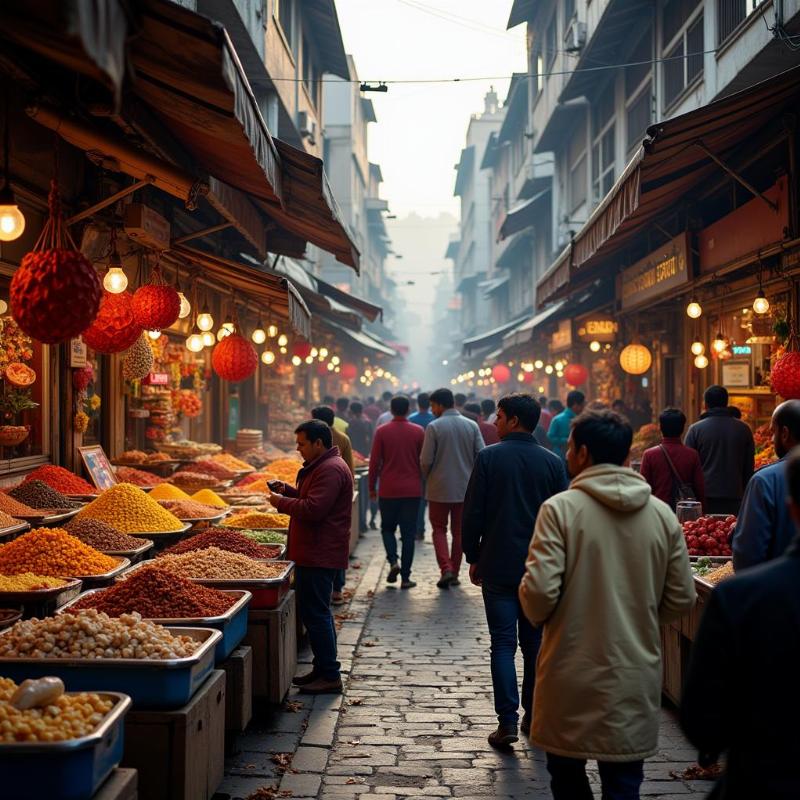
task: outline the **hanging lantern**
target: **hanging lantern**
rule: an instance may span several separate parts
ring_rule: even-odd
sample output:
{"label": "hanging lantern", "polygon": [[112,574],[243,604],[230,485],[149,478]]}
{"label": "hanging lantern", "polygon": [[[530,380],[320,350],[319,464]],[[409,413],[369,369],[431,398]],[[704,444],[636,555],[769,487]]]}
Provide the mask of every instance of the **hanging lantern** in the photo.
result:
{"label": "hanging lantern", "polygon": [[298,357],[303,360],[310,356],[312,349],[312,344],[305,342],[295,342],[292,348],[292,355]]}
{"label": "hanging lantern", "polygon": [[589,376],[588,370],[581,364],[568,364],[564,370],[564,376],[568,384],[576,387],[585,384]]}
{"label": "hanging lantern", "polygon": [[99,353],[109,354],[121,352],[131,347],[142,332],[142,328],[136,321],[133,315],[132,303],[133,297],[130,292],[115,294],[104,292],[99,311],[92,325],[83,332],[82,336],[88,346]]}
{"label": "hanging lantern", "polygon": [[652,356],[648,348],[640,344],[632,344],[625,347],[620,354],[620,364],[622,368],[626,373],[634,375],[640,375],[646,372],[650,367],[652,363]]}
{"label": "hanging lantern", "polygon": [[[350,381],[355,379],[358,374],[358,369],[356,365],[348,362],[343,364],[340,369],[340,373],[343,379]],[[337,369],[335,367],[334,371]]]}
{"label": "hanging lantern", "polygon": [[101,281],[94,267],[78,249],[63,223],[57,181],[52,179],[49,198],[50,215],[32,251],[25,255],[13,276],[10,287],[10,305],[13,318],[25,333],[41,342],[53,344],[65,341],[83,332],[96,317],[100,304],[102,289]]}
{"label": "hanging lantern", "polygon": [[714,339],[711,344],[713,350],[718,354],[719,354],[726,350],[727,346],[727,341],[722,331],[718,331]]}
{"label": "hanging lantern", "polygon": [[239,382],[251,376],[256,370],[258,363],[258,355],[255,349],[249,341],[237,333],[232,333],[217,344],[212,352],[211,361],[214,371],[224,380],[232,382]]}
{"label": "hanging lantern", "polygon": [[328,369],[327,365],[323,363],[318,363],[316,370],[318,376],[323,376],[327,375]]}
{"label": "hanging lantern", "polygon": [[798,345],[796,334],[792,332],[789,337],[787,344],[787,351],[775,361],[770,374],[771,384],[773,391],[785,399],[800,399],[800,352],[796,349]]}
{"label": "hanging lantern", "polygon": [[152,349],[143,335],[141,334],[125,355],[122,364],[122,373],[124,378],[130,380],[140,380],[148,375],[152,369],[154,361]]}
{"label": "hanging lantern", "polygon": [[511,376],[510,368],[504,364],[497,364],[492,369],[492,376],[497,383],[504,384],[510,380]]}
{"label": "hanging lantern", "polygon": [[214,324],[214,320],[206,302],[201,312],[198,316],[196,322],[199,329],[203,332],[211,331]]}
{"label": "hanging lantern", "polygon": [[274,363],[276,359],[275,353],[269,350],[265,350],[261,355],[261,361],[266,365],[270,365]]}
{"label": "hanging lantern", "polygon": [[523,381],[525,384],[529,384],[533,383],[535,377],[533,372],[525,372],[523,376]]}
{"label": "hanging lantern", "polygon": [[693,319],[698,319],[702,315],[703,311],[702,307],[696,297],[697,296],[692,296],[689,303],[687,304],[686,311],[687,316]]}
{"label": "hanging lantern", "polygon": [[703,354],[700,354],[695,357],[694,362],[695,367],[699,369],[704,369],[708,367],[709,361],[707,357]]}
{"label": "hanging lantern", "polygon": [[178,320],[181,309],[181,302],[179,294],[175,288],[164,283],[160,272],[160,268],[157,264],[152,270],[150,283],[138,288],[133,296],[133,310],[134,318],[141,328],[148,330],[162,330],[170,327]]}

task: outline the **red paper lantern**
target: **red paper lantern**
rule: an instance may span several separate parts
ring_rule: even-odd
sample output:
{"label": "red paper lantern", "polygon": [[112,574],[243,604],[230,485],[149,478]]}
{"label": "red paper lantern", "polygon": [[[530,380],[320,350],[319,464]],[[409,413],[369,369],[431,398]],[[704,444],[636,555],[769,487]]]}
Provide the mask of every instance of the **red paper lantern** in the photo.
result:
{"label": "red paper lantern", "polygon": [[238,382],[244,380],[255,373],[258,363],[258,355],[252,344],[246,339],[237,333],[233,333],[220,341],[214,348],[212,352],[211,361],[214,371],[224,380],[231,382]]}
{"label": "red paper lantern", "polygon": [[589,374],[585,366],[581,364],[568,364],[564,370],[564,376],[567,383],[573,386],[581,386],[588,380]]}
{"label": "red paper lantern", "polygon": [[180,298],[177,291],[171,286],[160,284],[149,284],[139,287],[133,296],[133,313],[136,321],[144,330],[160,330],[168,328],[176,322],[179,316],[180,308]]}
{"label": "red paper lantern", "polygon": [[304,342],[294,342],[292,349],[292,355],[300,358],[304,360],[311,354],[312,347],[310,343]]}
{"label": "red paper lantern", "polygon": [[535,376],[533,372],[525,372],[523,375],[523,382],[526,384],[530,384],[534,382]]}
{"label": "red paper lantern", "polygon": [[125,292],[114,294],[104,291],[99,311],[93,323],[82,334],[85,343],[96,352],[108,354],[121,352],[130,348],[141,334],[142,328],[134,319],[132,307],[132,296],[130,292]]}
{"label": "red paper lantern", "polygon": [[327,365],[323,363],[318,363],[316,370],[318,376],[326,376],[329,372]]}
{"label": "red paper lantern", "polygon": [[510,380],[511,376],[510,369],[504,364],[497,364],[492,369],[492,376],[497,383],[504,384]]}
{"label": "red paper lantern", "polygon": [[341,368],[341,375],[343,379],[348,381],[352,380],[356,378],[358,373],[358,369],[356,365],[352,363],[344,363]]}
{"label": "red paper lantern", "polygon": [[800,352],[794,351],[789,351],[776,360],[771,372],[771,384],[773,391],[785,399],[800,399]]}

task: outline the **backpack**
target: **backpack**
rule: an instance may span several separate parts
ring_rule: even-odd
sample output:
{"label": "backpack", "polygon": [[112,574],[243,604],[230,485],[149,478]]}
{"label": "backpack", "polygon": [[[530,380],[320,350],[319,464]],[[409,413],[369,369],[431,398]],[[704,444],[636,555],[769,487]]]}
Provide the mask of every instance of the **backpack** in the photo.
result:
{"label": "backpack", "polygon": [[663,454],[669,466],[673,479],[670,505],[673,510],[675,510],[677,502],[689,500],[693,501],[697,499],[691,486],[682,480],[673,463],[666,449],[663,445],[659,445],[659,448]]}

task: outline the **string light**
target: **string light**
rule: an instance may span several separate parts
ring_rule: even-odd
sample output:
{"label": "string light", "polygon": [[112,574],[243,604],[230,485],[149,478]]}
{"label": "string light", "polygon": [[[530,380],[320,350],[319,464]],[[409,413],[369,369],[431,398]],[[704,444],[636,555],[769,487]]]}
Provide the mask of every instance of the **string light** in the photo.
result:
{"label": "string light", "polygon": [[285,334],[281,334],[278,338],[278,343],[279,347],[286,347],[288,344],[288,338]]}
{"label": "string light", "polygon": [[204,331],[201,335],[202,342],[205,347],[212,347],[216,341],[216,337],[212,331]]}
{"label": "string light", "polygon": [[727,346],[727,342],[722,332],[718,331],[715,338],[712,342],[712,347],[717,354],[721,353],[725,350]]}
{"label": "string light", "polygon": [[534,363],[535,370],[536,369],[542,369],[544,365],[544,364],[543,360],[537,359]]}
{"label": "string light", "polygon": [[763,288],[759,286],[759,290],[752,307],[755,313],[761,315],[766,314],[770,308],[770,304],[764,293]]}
{"label": "string light", "polygon": [[178,293],[180,302],[179,318],[182,319],[187,318],[191,312],[191,304],[182,291]]}
{"label": "string light", "polygon": [[206,303],[197,319],[197,327],[202,331],[211,331],[214,325],[214,321],[213,317],[209,311],[207,303]]}
{"label": "string light", "polygon": [[269,338],[274,338],[278,336],[279,330],[277,326],[273,323],[270,323],[267,328],[267,333]]}
{"label": "string light", "polygon": [[599,341],[594,340],[589,343],[589,348],[591,352],[596,353],[600,351],[601,347],[601,345]]}
{"label": "string light", "polygon": [[295,355],[291,358],[291,363],[296,367],[300,366],[302,362],[302,360],[299,356]]}
{"label": "string light", "polygon": [[262,353],[261,358],[262,363],[266,365],[270,365],[274,363],[276,358],[275,354],[272,351],[268,350]]}
{"label": "string light", "polygon": [[549,375],[553,374],[554,369],[552,365],[548,364],[545,368],[545,373]]}
{"label": "string light", "polygon": [[708,367],[709,363],[708,359],[705,355],[701,354],[694,359],[694,365],[699,369],[704,369]]}
{"label": "string light", "polygon": [[699,318],[702,315],[703,311],[702,307],[695,296],[693,296],[690,301],[686,308],[686,313],[690,318],[695,319]]}
{"label": "string light", "polygon": [[262,320],[259,318],[257,325],[251,335],[251,338],[254,343],[259,345],[265,343],[267,336],[267,332],[264,330]]}
{"label": "string light", "polygon": [[702,342],[698,341],[694,341],[691,346],[691,351],[693,355],[698,356],[703,355],[705,351],[705,347]]}

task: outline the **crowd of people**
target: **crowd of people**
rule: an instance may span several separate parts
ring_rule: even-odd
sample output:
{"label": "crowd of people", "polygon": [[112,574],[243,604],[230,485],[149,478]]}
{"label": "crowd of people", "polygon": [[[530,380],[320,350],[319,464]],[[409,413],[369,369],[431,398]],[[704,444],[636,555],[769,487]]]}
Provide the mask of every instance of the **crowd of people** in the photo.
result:
{"label": "crowd of people", "polygon": [[[660,626],[689,612],[697,600],[682,528],[674,511],[680,500],[696,499],[707,513],[739,515],[732,542],[735,570],[749,568],[714,591],[694,648],[680,720],[708,765],[727,751],[727,767],[715,797],[800,797],[790,757],[798,738],[779,711],[778,694],[790,688],[789,671],[798,661],[798,543],[792,544],[800,517],[800,455],[790,455],[800,440],[800,400],[779,404],[772,418],[773,444],[781,461],[754,473],[754,437],[719,385],[706,389],[701,417],[686,430],[687,416],[677,408],[664,408],[658,419],[663,441],[644,452],[638,472],[629,466],[633,429],[619,400],[611,409],[592,404],[576,389],[561,402],[520,394],[478,401],[444,388],[412,397],[388,394],[363,401],[327,398],[297,430],[297,448],[305,461],[295,487],[274,482],[272,503],[291,518],[288,557],[297,563],[297,603],[315,655],[311,672],[294,680],[302,692],[342,692],[331,603],[340,598],[347,564],[353,490],[352,449],[369,459],[368,492],[380,526],[388,567],[385,581],[410,591],[416,543],[424,537],[426,503],[442,591],[458,586],[465,559],[471,583],[481,588],[490,639],[490,660],[497,728],[488,736],[490,746],[507,750],[522,734],[545,752],[555,800],[592,798],[586,760],[597,760],[604,799],[638,798],[646,760],[657,752],[662,673]],[[743,695],[743,687],[758,685],[762,655],[786,681]],[[518,646],[522,655],[521,691],[515,663]],[[797,703],[793,689],[786,699],[792,712]],[[763,793],[765,771],[772,791]]]}

